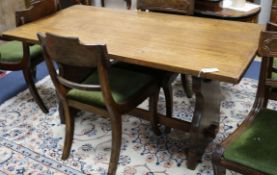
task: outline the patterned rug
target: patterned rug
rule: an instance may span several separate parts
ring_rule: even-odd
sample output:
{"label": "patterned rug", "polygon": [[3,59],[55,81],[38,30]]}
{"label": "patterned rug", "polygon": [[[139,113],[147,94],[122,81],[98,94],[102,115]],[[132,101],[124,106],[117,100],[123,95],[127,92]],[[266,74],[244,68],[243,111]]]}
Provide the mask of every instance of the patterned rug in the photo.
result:
{"label": "patterned rug", "polygon": [[0,69],[0,79],[7,75],[7,74],[11,72],[9,71],[1,71]]}
{"label": "patterned rug", "polygon": [[[20,175],[33,174],[45,175],[76,174],[106,175],[111,147],[111,131],[110,122],[91,113],[79,113],[76,119],[73,147],[69,159],[65,161],[61,161],[64,133],[64,125],[60,125],[59,116],[57,110],[57,103],[53,86],[48,77],[38,83],[39,90],[42,95],[44,100],[50,108],[49,114],[43,114],[33,101],[28,91],[24,91],[0,106],[0,174],[16,174]],[[123,116],[123,138],[120,159],[117,174],[122,175],[188,175],[192,174],[203,175],[208,175],[213,174],[211,163],[211,153],[215,145],[235,129],[237,125],[243,120],[251,108],[254,99],[257,83],[255,80],[247,79],[243,79],[239,85],[234,85],[222,83],[222,89],[225,99],[221,105],[221,118],[220,131],[214,141],[206,150],[201,162],[194,171],[187,169],[185,152],[187,146],[186,134],[180,131],[172,131],[169,135],[155,136],[151,130],[149,122],[127,115]],[[186,98],[181,85],[179,77],[174,84],[174,117],[190,121],[192,117],[195,100]],[[160,97],[159,112],[165,113],[164,97],[161,92]],[[272,108],[277,108],[277,104],[270,103]],[[147,106],[146,102],[141,105],[142,109]]]}

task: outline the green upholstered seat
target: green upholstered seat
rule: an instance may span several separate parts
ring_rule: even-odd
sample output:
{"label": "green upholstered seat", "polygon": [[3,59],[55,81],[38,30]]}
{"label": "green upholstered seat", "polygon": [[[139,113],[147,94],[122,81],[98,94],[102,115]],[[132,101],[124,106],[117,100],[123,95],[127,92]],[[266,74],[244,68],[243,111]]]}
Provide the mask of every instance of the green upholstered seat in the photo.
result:
{"label": "green upholstered seat", "polygon": [[230,161],[238,163],[254,169],[258,170],[267,174],[277,174],[277,141],[276,137],[277,129],[277,111],[270,110],[266,109],[266,110],[261,111],[255,119],[253,123],[232,143],[227,148],[224,153],[224,158]]}
{"label": "green upholstered seat", "polygon": [[[112,67],[109,71],[109,80],[113,97],[116,102],[119,103],[123,102],[134,95],[143,88],[153,81],[153,77],[145,74],[139,73],[118,68]],[[101,91],[88,91],[75,89],[71,89],[67,94],[68,98],[92,105],[95,105],[99,107],[105,107],[104,100],[103,96]],[[83,83],[86,84],[99,84],[98,73],[96,70],[95,72],[86,79]]]}
{"label": "green upholstered seat", "polygon": [[[22,42],[16,41],[11,41],[0,45],[0,53],[1,57],[0,58],[0,62],[5,62],[9,63],[10,62],[12,63],[21,61],[23,57],[23,51]],[[38,58],[42,58],[42,50],[40,46],[38,45],[34,45],[30,47],[30,55],[32,60]]]}

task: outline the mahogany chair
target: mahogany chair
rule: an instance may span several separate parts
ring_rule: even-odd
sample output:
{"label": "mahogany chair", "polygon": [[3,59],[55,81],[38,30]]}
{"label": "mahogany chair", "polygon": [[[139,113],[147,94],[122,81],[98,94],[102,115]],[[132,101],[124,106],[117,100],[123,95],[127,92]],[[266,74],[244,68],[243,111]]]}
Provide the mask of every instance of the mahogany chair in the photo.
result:
{"label": "mahogany chair", "polygon": [[28,8],[32,6],[34,4],[40,1],[41,0],[23,0],[25,1],[25,5],[27,9]]}
{"label": "mahogany chair", "polygon": [[[155,77],[148,74],[140,73],[116,67],[111,64],[107,50],[106,45],[85,45],[80,43],[78,38],[70,38],[58,36],[47,33],[46,35],[38,34],[38,36],[44,51],[44,57],[52,80],[57,92],[58,97],[61,102],[64,111],[66,128],[64,146],[62,160],[68,159],[72,143],[74,128],[74,118],[72,115],[72,110],[77,109],[96,113],[108,118],[111,120],[112,132],[112,147],[111,156],[108,173],[110,175],[115,174],[120,153],[122,133],[122,122],[121,115],[129,112],[149,97],[149,109],[151,114],[155,132],[159,132],[157,125],[157,104],[160,88],[158,82]],[[61,69],[57,75],[53,62],[57,63]],[[74,74],[77,81],[65,77],[66,74]],[[79,70],[84,70],[84,74],[80,74]],[[75,73],[76,69],[81,68]],[[79,73],[79,77],[75,76]]]}
{"label": "mahogany chair", "polygon": [[[193,12],[194,0],[166,0],[162,1],[158,0],[137,0],[137,9],[145,11],[145,10],[156,11],[154,12],[175,13],[184,15],[186,14],[190,15],[194,13]],[[134,70],[138,72],[144,72],[149,74],[154,75],[160,80],[160,85],[164,91],[166,104],[166,116],[171,117],[172,117],[173,100],[172,89],[171,83],[172,83],[177,76],[178,74],[166,71],[159,70],[140,66],[132,65],[125,63],[118,63],[117,66],[122,67],[126,69]],[[191,96],[191,87],[188,86],[189,82],[187,81],[188,77],[184,75],[182,75],[182,79],[183,85],[185,88],[186,93],[190,98]],[[165,132],[170,132],[170,128],[167,127]]]}
{"label": "mahogany chair", "polygon": [[186,15],[193,15],[194,9],[194,0],[137,0],[137,9],[145,11],[146,10],[157,12],[170,13]]}
{"label": "mahogany chair", "polygon": [[[195,0],[137,0],[137,9],[145,11],[148,10],[154,12],[158,12],[175,14],[186,15],[193,15],[194,11],[194,6]],[[186,92],[187,97],[191,98],[192,96],[192,89],[191,76],[183,74],[181,74],[181,78],[183,87],[185,92]]]}
{"label": "mahogany chair", "polygon": [[217,147],[213,154],[212,160],[214,169],[214,175],[222,175],[226,173],[226,168],[243,174],[255,175],[268,174],[276,174],[277,170],[277,142],[276,138],[277,128],[277,110],[269,109],[267,107],[268,100],[272,98],[272,92],[277,90],[277,79],[276,74],[273,74],[273,60],[277,55],[277,30],[273,31],[275,25],[269,23],[266,31],[261,32],[259,47],[259,54],[262,58],[259,83],[255,101],[252,109],[247,117],[239,127]]}
{"label": "mahogany chair", "polygon": [[[92,0],[59,0],[60,2],[61,8],[65,8],[73,5],[79,4],[88,5],[92,5]],[[101,0],[101,6],[104,7],[105,7],[105,1],[103,0]]]}
{"label": "mahogany chair", "polygon": [[[15,71],[22,70],[24,77],[29,89],[31,94],[38,105],[45,114],[49,111],[44,104],[38,93],[34,83],[34,79],[36,76],[36,65],[43,61],[41,46],[37,45],[33,45],[27,42],[12,41],[8,41],[0,45],[0,69],[4,70],[8,70]],[[19,11],[15,12],[16,20],[16,26],[20,26],[30,22],[34,21],[51,14],[56,12],[58,10],[57,5],[54,0],[40,0],[32,4],[27,10]]]}

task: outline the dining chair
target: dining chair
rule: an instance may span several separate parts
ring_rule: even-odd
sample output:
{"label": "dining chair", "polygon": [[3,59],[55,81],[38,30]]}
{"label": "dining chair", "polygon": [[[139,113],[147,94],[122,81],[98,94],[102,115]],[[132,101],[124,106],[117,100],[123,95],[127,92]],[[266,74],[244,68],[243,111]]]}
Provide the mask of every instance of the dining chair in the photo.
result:
{"label": "dining chair", "polygon": [[[58,0],[61,6],[61,8],[65,8],[73,5],[79,4],[88,5],[92,5],[92,0]],[[105,7],[105,0],[101,0],[101,6],[104,7]]]}
{"label": "dining chair", "polygon": [[[44,57],[53,83],[57,92],[58,98],[61,102],[64,111],[66,128],[64,146],[62,158],[64,160],[69,157],[70,151],[72,145],[74,129],[74,118],[71,111],[75,109],[83,110],[96,113],[102,116],[109,118],[111,122],[112,134],[112,144],[111,155],[108,172],[109,175],[115,174],[119,158],[121,145],[122,131],[122,115],[128,113],[149,97],[149,111],[152,117],[151,119],[154,128],[154,132],[158,133],[157,120],[157,104],[160,88],[157,80],[151,75],[128,70],[115,67],[110,61],[106,45],[89,45],[81,44],[78,38],[57,36],[49,33],[43,34],[39,33],[38,36],[44,52]],[[83,74],[76,78],[77,81],[71,81],[73,80],[62,75],[67,73],[76,75],[74,71],[79,68],[84,70],[89,69],[90,71]],[[53,62],[57,63],[60,68],[57,74]]]}
{"label": "dining chair", "polygon": [[32,6],[32,5],[37,3],[38,2],[42,0],[23,0],[25,1],[25,5],[27,9],[28,8]]}
{"label": "dining chair", "polygon": [[268,174],[276,174],[277,170],[277,142],[275,134],[277,131],[277,113],[276,109],[268,109],[267,106],[268,101],[271,97],[272,93],[269,92],[277,89],[277,82],[276,75],[273,76],[273,60],[277,55],[277,30],[271,30],[274,24],[268,23],[267,30],[262,32],[260,36],[259,50],[258,52],[262,59],[259,82],[255,101],[251,111],[241,125],[219,145],[218,145],[213,153],[212,160],[215,175],[222,175],[226,173],[226,168],[243,174],[255,175]]}
{"label": "dining chair", "polygon": [[[12,41],[8,41],[0,45],[0,69],[3,70],[17,71],[22,70],[24,77],[31,94],[36,102],[40,108],[44,113],[48,113],[48,110],[42,100],[38,93],[34,83],[34,79],[36,76],[36,65],[42,62],[43,60],[41,47],[38,45],[34,45],[27,42]],[[16,26],[20,26],[33,21],[37,20],[41,18],[49,15],[57,11],[57,5],[54,0],[40,0],[33,3],[31,7],[26,10],[20,11],[15,12],[16,20]]]}
{"label": "dining chair", "polygon": [[[172,87],[171,85],[172,83],[176,78],[178,74],[170,72],[152,68],[147,67],[123,62],[115,62],[114,65],[116,67],[125,69],[133,71],[145,73],[156,77],[154,78],[159,81],[159,85],[163,90],[165,98],[166,108],[166,116],[168,117],[172,117],[173,113],[173,100]],[[165,128],[165,133],[169,133],[171,129],[168,127]]]}
{"label": "dining chair", "polygon": [[[137,0],[137,9],[139,10],[146,11],[146,10],[154,12],[158,12],[175,14],[186,15],[193,15],[194,11],[194,8],[195,0]],[[183,74],[181,74],[181,79],[184,90],[188,98],[192,98],[192,85],[191,80],[192,82],[191,76]]]}
{"label": "dining chair", "polygon": [[170,13],[186,15],[193,15],[194,9],[194,0],[137,0],[137,9],[145,11],[146,10],[152,11],[155,12]]}
{"label": "dining chair", "polygon": [[[125,69],[129,69],[134,71],[147,73],[153,75],[155,75],[160,81],[160,85],[162,88],[164,92],[166,105],[166,116],[171,117],[172,117],[173,105],[172,83],[174,81],[178,74],[176,73],[161,70],[135,65],[120,62],[116,65]],[[156,12],[172,13],[176,13],[184,15],[186,14],[190,15],[194,13],[193,12],[194,0],[166,0],[162,1],[158,0],[137,0],[137,9],[143,11],[148,10]],[[190,84],[188,80],[189,78],[188,76],[182,75],[182,81],[183,86],[188,97],[192,96]],[[165,132],[168,133],[170,132],[170,128],[166,126]]]}

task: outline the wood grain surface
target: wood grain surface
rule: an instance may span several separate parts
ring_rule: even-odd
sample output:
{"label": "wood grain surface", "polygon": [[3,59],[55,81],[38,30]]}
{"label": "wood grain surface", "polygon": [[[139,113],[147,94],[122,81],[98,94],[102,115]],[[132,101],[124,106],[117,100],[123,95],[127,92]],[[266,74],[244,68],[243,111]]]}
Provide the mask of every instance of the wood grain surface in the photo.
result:
{"label": "wood grain surface", "polygon": [[95,44],[106,43],[110,54],[114,58],[121,61],[182,73],[198,76],[199,72],[202,68],[218,68],[220,71],[213,73],[201,73],[200,77],[232,83],[238,83],[255,55],[258,47],[259,35],[264,26],[256,24],[202,18],[186,16],[134,11],[118,10],[103,8],[99,8],[88,6],[76,5],[43,19],[3,33],[4,37],[34,42],[38,41],[36,34],[38,32],[49,32],[60,35],[79,37],[82,42]]}

